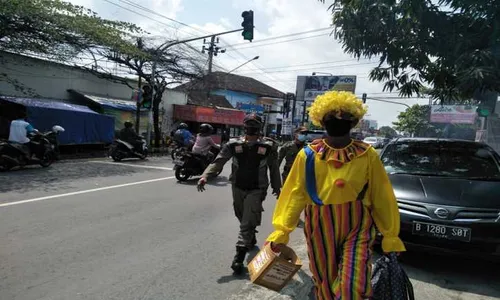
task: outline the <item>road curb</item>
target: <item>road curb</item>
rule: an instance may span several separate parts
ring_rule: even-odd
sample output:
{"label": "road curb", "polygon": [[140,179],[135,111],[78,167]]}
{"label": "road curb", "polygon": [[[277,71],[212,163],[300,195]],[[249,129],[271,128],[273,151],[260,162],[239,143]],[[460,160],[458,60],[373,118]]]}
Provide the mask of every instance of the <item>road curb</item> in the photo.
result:
{"label": "road curb", "polygon": [[231,296],[226,300],[279,300],[302,299],[309,299],[309,295],[313,286],[311,275],[309,269],[309,263],[305,241],[302,241],[303,242],[294,246],[290,245],[294,250],[303,263],[301,270],[296,274],[291,282],[281,291],[279,293],[251,283],[250,281],[244,286],[240,292]]}

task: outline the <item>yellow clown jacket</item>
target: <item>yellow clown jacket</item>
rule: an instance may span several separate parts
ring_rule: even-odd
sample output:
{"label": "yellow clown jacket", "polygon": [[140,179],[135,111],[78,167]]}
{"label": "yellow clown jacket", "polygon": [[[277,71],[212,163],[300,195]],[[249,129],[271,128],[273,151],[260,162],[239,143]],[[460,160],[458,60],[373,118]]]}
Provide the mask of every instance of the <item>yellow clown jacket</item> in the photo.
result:
{"label": "yellow clown jacket", "polygon": [[[372,217],[377,228],[383,234],[382,247],[384,252],[399,252],[406,251],[403,242],[399,239],[400,221],[399,212],[392,186],[377,152],[369,145],[359,141],[352,141],[347,147],[340,149],[332,148],[322,140],[313,142],[309,147],[315,152],[315,168],[317,193],[324,205],[333,204],[340,204],[352,201],[356,201],[365,184],[369,184],[362,202],[370,209]],[[287,244],[289,240],[289,235],[297,226],[301,213],[307,204],[314,204],[307,192],[305,176],[306,172],[306,152],[302,149],[297,156],[277,202],[274,212],[273,219],[274,232],[268,237],[267,241],[282,244]]]}

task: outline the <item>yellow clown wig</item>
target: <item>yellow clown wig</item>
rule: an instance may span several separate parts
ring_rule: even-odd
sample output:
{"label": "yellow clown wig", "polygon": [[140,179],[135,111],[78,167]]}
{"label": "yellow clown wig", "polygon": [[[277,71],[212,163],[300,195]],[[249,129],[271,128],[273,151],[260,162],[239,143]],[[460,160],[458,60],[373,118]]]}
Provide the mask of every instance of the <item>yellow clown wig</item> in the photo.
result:
{"label": "yellow clown wig", "polygon": [[367,108],[360,99],[350,92],[340,91],[329,91],[324,94],[317,96],[315,100],[309,109],[309,118],[315,126],[322,126],[322,121],[325,115],[334,112],[338,118],[344,118],[343,115],[350,116],[351,119],[359,121],[367,113]]}

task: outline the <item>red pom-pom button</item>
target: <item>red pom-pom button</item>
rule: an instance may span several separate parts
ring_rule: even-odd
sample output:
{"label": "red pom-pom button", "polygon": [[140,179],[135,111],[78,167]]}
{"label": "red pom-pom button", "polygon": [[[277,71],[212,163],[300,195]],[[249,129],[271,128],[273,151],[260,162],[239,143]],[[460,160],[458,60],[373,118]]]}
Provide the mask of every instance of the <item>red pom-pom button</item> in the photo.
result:
{"label": "red pom-pom button", "polygon": [[338,179],[333,183],[339,188],[343,188],[345,185],[345,181],[342,179]]}
{"label": "red pom-pom button", "polygon": [[342,167],[343,165],[343,163],[339,161],[334,161],[333,164],[334,168],[338,169]]}

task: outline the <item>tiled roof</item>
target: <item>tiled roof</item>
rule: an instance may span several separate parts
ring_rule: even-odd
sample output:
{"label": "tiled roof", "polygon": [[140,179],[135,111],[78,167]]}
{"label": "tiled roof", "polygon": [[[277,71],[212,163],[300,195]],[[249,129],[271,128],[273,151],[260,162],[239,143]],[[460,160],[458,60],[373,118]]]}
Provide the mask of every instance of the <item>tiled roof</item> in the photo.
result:
{"label": "tiled roof", "polygon": [[207,91],[188,91],[188,104],[192,105],[205,106],[214,106],[228,108],[233,108],[231,104],[224,96],[216,95],[209,95]]}
{"label": "tiled roof", "polygon": [[187,92],[191,90],[205,90],[224,89],[255,94],[261,97],[268,97],[283,98],[284,93],[257,80],[253,78],[233,74],[229,74],[222,72],[213,72],[203,77],[203,78],[186,83],[175,88],[175,90],[179,90]]}

